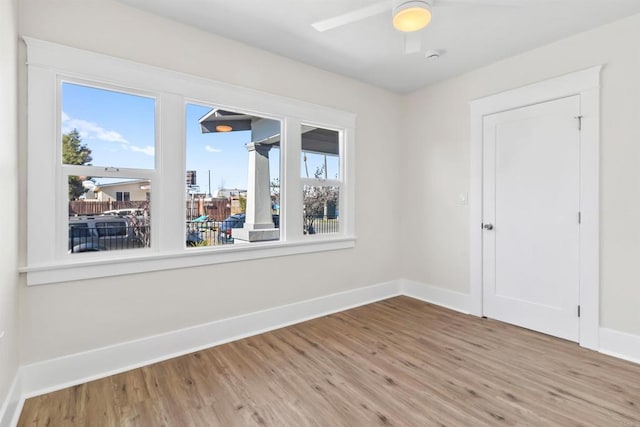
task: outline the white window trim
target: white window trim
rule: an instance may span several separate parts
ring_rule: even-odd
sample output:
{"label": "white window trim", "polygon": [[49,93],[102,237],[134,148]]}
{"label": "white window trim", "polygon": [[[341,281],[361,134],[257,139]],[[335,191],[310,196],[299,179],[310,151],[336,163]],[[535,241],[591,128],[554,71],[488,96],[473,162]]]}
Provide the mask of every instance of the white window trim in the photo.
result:
{"label": "white window trim", "polygon": [[471,314],[483,316],[482,297],[482,223],[483,177],[482,164],[483,142],[483,116],[575,95],[580,95],[581,134],[580,167],[580,207],[581,215],[579,277],[579,302],[581,313],[579,320],[579,344],[584,347],[597,350],[599,345],[599,287],[599,196],[600,104],[600,76],[603,65],[598,65],[590,68],[476,100],[470,102],[471,131],[470,140],[471,171],[469,196],[470,212],[470,289],[472,305]]}
{"label": "white window trim", "polygon": [[[309,103],[78,49],[25,37],[27,47],[28,95],[27,259],[20,271],[27,274],[27,285],[34,285],[263,258],[355,247],[354,218],[354,172],[355,114]],[[63,168],[58,165],[60,125],[60,95],[57,88],[61,80],[156,98],[156,149],[155,170],[120,170],[118,175],[123,176],[129,172],[151,179],[155,187],[164,189],[152,193],[152,247],[95,254],[86,253],[77,258],[68,255],[60,249],[67,243],[66,209],[66,181],[62,179]],[[281,241],[196,249],[184,247],[184,231],[185,211],[177,202],[184,194],[185,104],[200,101],[205,104],[224,106],[234,110],[276,119],[282,121],[281,176]],[[302,180],[300,176],[301,123],[340,131],[340,190],[340,233],[308,237],[302,234]],[[36,210],[38,206],[54,206],[55,213]],[[182,144],[168,144],[163,141],[182,141]],[[73,171],[75,167],[69,166],[64,170]]]}

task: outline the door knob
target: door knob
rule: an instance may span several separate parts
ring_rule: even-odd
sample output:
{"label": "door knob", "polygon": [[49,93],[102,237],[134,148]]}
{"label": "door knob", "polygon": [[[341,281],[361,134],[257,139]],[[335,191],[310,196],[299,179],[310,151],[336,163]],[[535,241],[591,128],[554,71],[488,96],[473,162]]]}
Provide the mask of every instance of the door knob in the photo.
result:
{"label": "door knob", "polygon": [[492,230],[494,228],[493,224],[489,223],[486,224],[484,224],[483,227],[485,230]]}

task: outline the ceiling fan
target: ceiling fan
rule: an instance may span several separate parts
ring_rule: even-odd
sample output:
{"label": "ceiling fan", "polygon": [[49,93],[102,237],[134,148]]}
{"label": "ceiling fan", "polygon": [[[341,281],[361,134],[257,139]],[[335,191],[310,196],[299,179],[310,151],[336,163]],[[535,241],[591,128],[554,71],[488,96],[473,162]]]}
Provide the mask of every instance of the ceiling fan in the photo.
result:
{"label": "ceiling fan", "polygon": [[518,6],[522,5],[523,0],[385,0],[339,15],[313,23],[312,25],[317,31],[322,32],[350,24],[387,12],[392,12],[392,23],[394,28],[405,35],[405,45],[404,52],[408,54],[420,52],[421,48],[421,35],[419,31],[427,26],[431,20],[433,7],[459,4],[474,5],[507,6]]}

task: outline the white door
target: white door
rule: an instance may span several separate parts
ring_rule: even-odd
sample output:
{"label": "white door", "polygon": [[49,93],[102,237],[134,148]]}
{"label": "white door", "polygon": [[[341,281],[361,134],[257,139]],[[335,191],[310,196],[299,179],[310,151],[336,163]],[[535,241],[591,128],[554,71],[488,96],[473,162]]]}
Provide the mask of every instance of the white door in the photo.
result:
{"label": "white door", "polygon": [[579,339],[578,305],[579,297],[579,223],[580,135],[579,128],[580,102],[579,95],[490,115],[484,117],[483,126],[483,312],[485,316],[574,341]]}

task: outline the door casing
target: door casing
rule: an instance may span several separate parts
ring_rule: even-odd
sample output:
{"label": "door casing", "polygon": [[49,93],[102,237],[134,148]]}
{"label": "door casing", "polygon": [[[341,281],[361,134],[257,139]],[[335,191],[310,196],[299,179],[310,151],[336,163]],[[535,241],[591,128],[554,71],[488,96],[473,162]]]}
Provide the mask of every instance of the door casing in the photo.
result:
{"label": "door casing", "polygon": [[580,199],[581,213],[579,277],[580,332],[578,341],[581,346],[595,350],[599,349],[599,259],[599,190],[600,76],[603,65],[598,65],[590,68],[479,99],[470,102],[470,154],[471,166],[469,196],[470,222],[470,313],[482,317],[483,279],[482,262],[483,236],[482,232],[483,168],[483,116],[576,95],[580,96],[581,149],[580,154]]}

